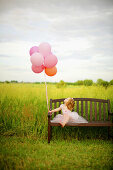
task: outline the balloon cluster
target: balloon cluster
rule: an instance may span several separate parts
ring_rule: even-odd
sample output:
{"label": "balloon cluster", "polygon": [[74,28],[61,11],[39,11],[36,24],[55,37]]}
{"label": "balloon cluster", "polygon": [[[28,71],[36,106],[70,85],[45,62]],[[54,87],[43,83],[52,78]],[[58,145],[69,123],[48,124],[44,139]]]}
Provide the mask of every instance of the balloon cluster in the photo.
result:
{"label": "balloon cluster", "polygon": [[29,53],[31,57],[30,60],[32,64],[32,71],[35,73],[40,73],[44,70],[47,75],[49,76],[53,76],[57,73],[57,69],[55,65],[56,65],[58,61],[56,56],[51,52],[51,47],[48,43],[44,42],[46,43],[42,43],[38,46],[34,46],[31,48],[30,49]]}

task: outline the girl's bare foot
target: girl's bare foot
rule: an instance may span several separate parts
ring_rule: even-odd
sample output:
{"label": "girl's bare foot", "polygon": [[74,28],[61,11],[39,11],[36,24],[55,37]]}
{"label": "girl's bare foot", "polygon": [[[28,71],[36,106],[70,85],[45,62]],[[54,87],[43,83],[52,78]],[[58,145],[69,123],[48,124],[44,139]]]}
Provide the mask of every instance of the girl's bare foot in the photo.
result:
{"label": "girl's bare foot", "polygon": [[64,125],[61,123],[59,123],[63,129]]}

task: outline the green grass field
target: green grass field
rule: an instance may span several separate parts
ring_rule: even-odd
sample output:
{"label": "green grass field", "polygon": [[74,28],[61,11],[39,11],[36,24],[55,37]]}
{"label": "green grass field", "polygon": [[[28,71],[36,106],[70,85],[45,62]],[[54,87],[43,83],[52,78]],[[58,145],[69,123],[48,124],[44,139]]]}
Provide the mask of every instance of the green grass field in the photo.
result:
{"label": "green grass field", "polygon": [[44,140],[45,141],[40,141],[35,137],[17,137],[13,136],[15,137],[1,137],[0,140],[1,140],[0,147],[0,163],[1,169],[27,169],[25,170],[32,169],[92,169],[111,170],[113,165],[112,162],[113,156],[112,154],[113,150],[111,141],[95,140],[80,140],[82,141],[74,140],[70,140],[72,141],[66,140],[61,141],[57,140],[53,141],[49,144]]}
{"label": "green grass field", "polygon": [[[43,168],[50,169],[72,169],[76,168],[80,169],[84,168],[95,169],[110,169],[112,166],[112,151],[112,142],[107,140],[107,127],[94,127],[96,128],[88,127],[63,127],[65,128],[58,127],[54,127],[52,132],[53,136],[50,144],[47,143],[47,129],[48,123],[47,116],[46,93],[44,84],[14,84],[8,83],[10,84],[1,83],[0,86],[0,165],[1,169],[39,169]],[[91,87],[82,86],[75,86],[69,85],[64,88],[57,88],[56,85],[48,84],[48,97],[56,99],[57,98],[61,98],[74,97],[93,98],[110,99],[111,105],[111,110],[113,113],[113,86],[109,86],[106,90],[104,87],[90,86]],[[77,139],[79,135],[80,140]]]}

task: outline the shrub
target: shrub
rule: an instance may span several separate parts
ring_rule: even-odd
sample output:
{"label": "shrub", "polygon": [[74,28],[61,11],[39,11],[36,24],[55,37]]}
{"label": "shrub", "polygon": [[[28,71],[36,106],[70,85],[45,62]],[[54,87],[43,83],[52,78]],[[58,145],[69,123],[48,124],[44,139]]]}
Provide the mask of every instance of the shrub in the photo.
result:
{"label": "shrub", "polygon": [[57,85],[57,88],[66,87],[66,83],[62,80],[58,83],[57,83],[56,87]]}

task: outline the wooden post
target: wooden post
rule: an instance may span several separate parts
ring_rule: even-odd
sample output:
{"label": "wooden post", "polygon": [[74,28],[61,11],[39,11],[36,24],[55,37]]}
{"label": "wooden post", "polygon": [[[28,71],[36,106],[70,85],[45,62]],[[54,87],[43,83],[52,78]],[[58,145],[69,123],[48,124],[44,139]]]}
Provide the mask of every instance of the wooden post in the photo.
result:
{"label": "wooden post", "polygon": [[110,113],[109,115],[110,111],[110,100],[108,100],[108,120],[110,120]]}
{"label": "wooden post", "polygon": [[50,143],[51,136],[51,132],[50,119],[50,114],[48,112],[48,143]]}
{"label": "wooden post", "polygon": [[[108,120],[110,120],[110,100],[108,98]],[[108,139],[110,139],[110,127],[108,127]]]}
{"label": "wooden post", "polygon": [[[48,142],[49,144],[52,136],[52,131],[51,133],[52,129],[52,128],[50,124],[50,121],[52,117],[49,112],[48,115]],[[50,110],[52,110],[52,99],[50,99]]]}

